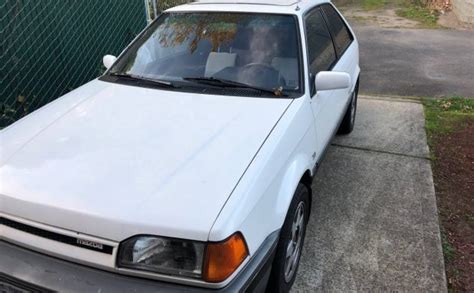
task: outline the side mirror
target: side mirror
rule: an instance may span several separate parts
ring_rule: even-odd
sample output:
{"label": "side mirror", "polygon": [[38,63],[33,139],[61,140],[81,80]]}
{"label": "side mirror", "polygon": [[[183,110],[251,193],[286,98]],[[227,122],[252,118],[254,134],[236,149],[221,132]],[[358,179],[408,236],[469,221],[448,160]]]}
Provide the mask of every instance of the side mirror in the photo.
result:
{"label": "side mirror", "polygon": [[107,68],[105,69],[109,69],[115,62],[117,58],[118,57],[116,57],[112,55],[105,55],[103,58],[103,65]]}
{"label": "side mirror", "polygon": [[351,78],[349,74],[344,72],[320,71],[316,76],[315,81],[316,91],[334,90],[341,89],[346,89],[350,88],[351,84]]}

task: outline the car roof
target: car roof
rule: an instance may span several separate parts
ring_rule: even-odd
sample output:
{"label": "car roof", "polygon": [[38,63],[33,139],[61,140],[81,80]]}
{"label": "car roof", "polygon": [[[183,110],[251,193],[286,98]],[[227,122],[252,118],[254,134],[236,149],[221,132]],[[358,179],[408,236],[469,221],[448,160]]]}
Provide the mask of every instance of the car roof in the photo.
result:
{"label": "car roof", "polygon": [[329,0],[273,0],[269,1],[261,0],[199,0],[194,2],[174,7],[166,11],[219,11],[242,12],[280,13],[289,14],[299,14],[303,13],[308,9],[318,4],[332,2]]}
{"label": "car roof", "polygon": [[194,2],[196,2],[196,4],[230,4],[245,4],[264,5],[268,5],[287,6],[291,6],[301,1],[296,0],[272,0],[271,2],[267,1],[259,0],[199,0]]}

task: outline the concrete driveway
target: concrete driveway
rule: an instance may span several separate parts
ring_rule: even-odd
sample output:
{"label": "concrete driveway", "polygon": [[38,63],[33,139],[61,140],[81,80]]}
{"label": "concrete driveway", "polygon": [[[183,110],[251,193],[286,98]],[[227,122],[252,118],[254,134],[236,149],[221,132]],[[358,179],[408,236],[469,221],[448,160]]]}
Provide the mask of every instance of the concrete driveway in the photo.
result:
{"label": "concrete driveway", "polygon": [[360,25],[354,24],[354,28],[360,43],[361,92],[371,94],[407,96],[418,96],[435,97],[457,95],[468,97],[474,97],[474,31],[461,31],[442,29],[407,29],[383,28],[373,25]]}
{"label": "concrete driveway", "polygon": [[446,292],[446,284],[433,182],[424,128],[423,106],[416,102],[360,98],[355,132],[348,136],[336,138],[329,150],[316,177],[313,187],[313,206],[300,267],[294,287],[294,292],[344,292],[353,291],[376,292],[417,292],[421,291]]}

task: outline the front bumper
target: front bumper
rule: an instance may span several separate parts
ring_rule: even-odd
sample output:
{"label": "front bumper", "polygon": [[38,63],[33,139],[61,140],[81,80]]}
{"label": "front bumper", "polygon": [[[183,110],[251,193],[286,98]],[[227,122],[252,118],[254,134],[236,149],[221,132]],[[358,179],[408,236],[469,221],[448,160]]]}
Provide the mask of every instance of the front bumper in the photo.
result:
{"label": "front bumper", "polygon": [[[155,292],[159,291],[168,292],[261,292],[265,290],[278,240],[279,230],[269,235],[244,268],[229,285],[221,289],[206,289],[126,276],[121,275],[69,262],[29,250],[4,241],[0,241],[0,291],[13,292],[41,291],[94,292]],[[33,288],[30,290],[18,291],[23,288]]]}

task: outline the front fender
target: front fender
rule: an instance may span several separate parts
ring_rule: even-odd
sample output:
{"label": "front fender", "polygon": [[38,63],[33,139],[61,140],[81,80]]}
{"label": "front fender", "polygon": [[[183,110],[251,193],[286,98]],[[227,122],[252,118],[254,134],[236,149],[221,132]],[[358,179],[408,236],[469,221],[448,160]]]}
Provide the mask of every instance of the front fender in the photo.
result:
{"label": "front fender", "polygon": [[211,229],[209,236],[209,241],[218,241],[224,239],[236,231],[240,231],[244,236],[251,254],[256,251],[266,237],[271,233],[280,229],[285,219],[291,200],[299,182],[306,171],[311,170],[316,160],[312,158],[317,142],[315,136],[316,132],[310,102],[310,97],[306,96],[294,101],[266,141],[252,163],[226,203]]}
{"label": "front fender", "polygon": [[281,226],[284,221],[289,207],[291,203],[293,197],[298,185],[306,172],[312,170],[312,166],[307,163],[313,161],[308,155],[304,154],[298,154],[289,165],[285,173],[281,182],[280,189],[277,199],[276,212],[279,216]]}

